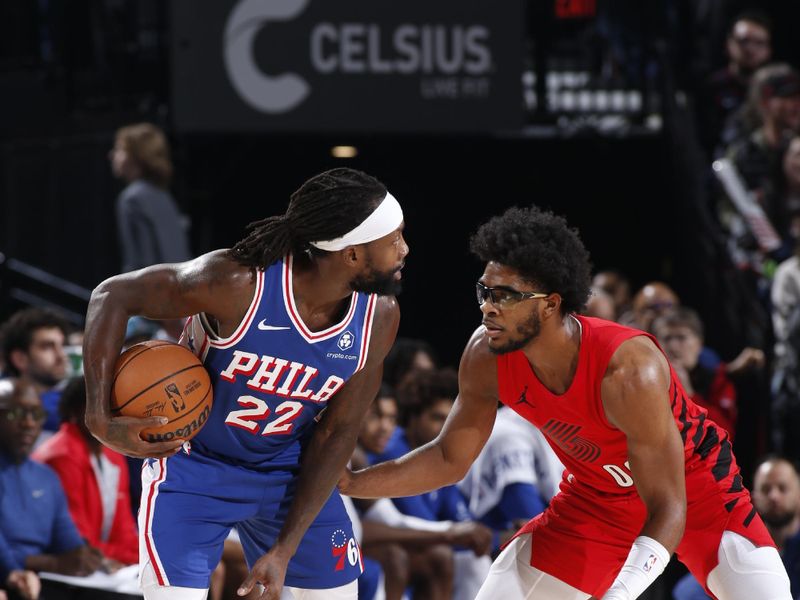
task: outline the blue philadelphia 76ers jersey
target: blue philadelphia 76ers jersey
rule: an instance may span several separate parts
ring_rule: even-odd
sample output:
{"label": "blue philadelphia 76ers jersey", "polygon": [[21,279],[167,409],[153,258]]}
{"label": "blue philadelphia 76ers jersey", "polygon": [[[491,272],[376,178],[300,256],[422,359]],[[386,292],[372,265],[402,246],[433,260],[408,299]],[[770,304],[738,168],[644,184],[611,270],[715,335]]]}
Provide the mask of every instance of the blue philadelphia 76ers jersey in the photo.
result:
{"label": "blue philadelphia 76ers jersey", "polygon": [[312,431],[316,419],[328,402],[353,374],[362,368],[366,361],[377,297],[373,294],[353,293],[342,321],[322,331],[312,332],[302,321],[292,293],[292,256],[257,272],[254,297],[243,321],[230,337],[223,339],[214,336],[204,314],[192,316],[187,323],[181,341],[200,357],[210,374],[214,392],[213,406],[208,420],[192,442],[192,450],[228,462],[258,469],[292,468],[298,466],[302,447]]}

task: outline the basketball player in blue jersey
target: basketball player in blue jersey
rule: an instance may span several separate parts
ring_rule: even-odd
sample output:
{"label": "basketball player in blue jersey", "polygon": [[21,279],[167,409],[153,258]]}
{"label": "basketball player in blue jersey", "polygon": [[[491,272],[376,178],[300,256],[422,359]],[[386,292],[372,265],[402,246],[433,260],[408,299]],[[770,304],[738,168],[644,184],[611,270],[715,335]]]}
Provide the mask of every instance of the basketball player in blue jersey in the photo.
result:
{"label": "basketball player in blue jersey", "polygon": [[[245,596],[258,584],[265,586],[261,599],[331,600],[357,598],[356,578],[362,572],[360,551],[335,483],[352,453],[363,416],[379,388],[384,359],[395,338],[400,314],[395,298],[408,248],[403,238],[403,213],[397,201],[375,178],[351,169],[334,169],[311,178],[293,194],[286,213],[251,224],[248,235],[229,250],[217,250],[186,263],[154,266],[108,279],[93,292],[87,316],[84,356],[88,388],[87,425],[96,437],[110,447],[129,456],[145,457],[140,524],[140,562],[145,600],[203,600],[207,596],[210,574],[219,561],[226,535],[236,526],[251,570],[238,593]],[[167,421],[110,416],[109,397],[115,362],[122,343],[126,321],[131,314],[158,319],[189,317],[181,342],[198,354],[210,373],[214,389],[214,405],[204,429],[181,451],[181,440],[143,442],[141,429]]]}

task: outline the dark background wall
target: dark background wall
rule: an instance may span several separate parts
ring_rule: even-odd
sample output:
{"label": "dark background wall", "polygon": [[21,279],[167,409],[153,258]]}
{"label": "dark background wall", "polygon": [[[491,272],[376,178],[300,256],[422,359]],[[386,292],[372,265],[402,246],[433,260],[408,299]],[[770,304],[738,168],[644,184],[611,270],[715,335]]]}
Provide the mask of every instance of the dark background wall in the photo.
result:
{"label": "dark background wall", "polygon": [[[474,301],[473,284],[483,269],[468,253],[468,237],[482,221],[510,206],[534,203],[566,216],[581,232],[598,268],[621,267],[639,282],[673,275],[678,224],[669,209],[669,181],[663,140],[656,138],[626,139],[521,139],[478,137],[399,137],[347,138],[359,148],[359,157],[343,161],[330,158],[329,149],[334,140],[311,137],[186,137],[174,139],[177,176],[174,189],[181,208],[192,217],[192,245],[196,253],[234,244],[248,222],[284,211],[290,195],[309,175],[343,164],[368,171],[382,179],[403,204],[411,253],[404,274],[401,334],[429,339],[450,363],[456,361],[464,342],[480,316]],[[0,248],[11,256],[39,266],[88,288],[119,270],[113,207],[120,185],[110,177],[106,155],[113,140],[105,134],[52,143],[29,141],[4,152],[3,188],[14,201],[8,204],[1,227]]]}

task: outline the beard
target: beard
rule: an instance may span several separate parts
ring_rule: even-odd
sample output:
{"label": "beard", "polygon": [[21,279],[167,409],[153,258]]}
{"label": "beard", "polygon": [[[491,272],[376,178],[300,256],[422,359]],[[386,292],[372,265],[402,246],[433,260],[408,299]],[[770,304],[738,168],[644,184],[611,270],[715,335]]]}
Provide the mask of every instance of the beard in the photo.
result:
{"label": "beard", "polygon": [[376,294],[382,296],[394,296],[399,295],[402,289],[402,281],[394,278],[395,275],[401,268],[396,268],[389,271],[382,272],[374,269],[369,270],[366,274],[358,276],[351,281],[350,286],[353,291],[369,294]]}
{"label": "beard", "polygon": [[62,381],[66,375],[66,372],[63,377],[58,377],[52,373],[43,370],[38,372],[38,370],[29,372],[28,377],[37,383],[47,388],[52,388]]}
{"label": "beard", "polygon": [[529,318],[524,322],[517,326],[516,331],[517,337],[508,340],[504,345],[493,347],[489,344],[489,349],[492,353],[497,355],[506,354],[523,348],[531,341],[538,337],[541,332],[541,322],[537,312],[532,312]]}
{"label": "beard", "polygon": [[770,528],[778,529],[782,528],[789,524],[795,517],[796,513],[791,511],[785,511],[783,512],[769,512],[759,513],[762,519]]}

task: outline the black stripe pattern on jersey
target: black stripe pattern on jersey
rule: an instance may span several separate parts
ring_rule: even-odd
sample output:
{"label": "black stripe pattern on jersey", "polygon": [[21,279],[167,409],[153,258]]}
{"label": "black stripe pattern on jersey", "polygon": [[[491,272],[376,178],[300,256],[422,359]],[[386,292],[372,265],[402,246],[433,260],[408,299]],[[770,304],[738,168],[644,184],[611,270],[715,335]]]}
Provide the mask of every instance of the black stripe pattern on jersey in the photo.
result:
{"label": "black stripe pattern on jersey", "polygon": [[678,390],[677,386],[673,386],[673,397],[672,402],[673,412],[674,414],[674,406],[679,399],[681,403],[681,409],[679,417],[680,427],[680,434],[682,439],[682,443],[685,445],[688,432],[691,426],[687,417],[687,407],[685,395],[678,395]]}
{"label": "black stripe pattern on jersey", "polygon": [[727,512],[731,512],[740,499],[741,498],[737,497],[730,501],[725,504],[725,508]]}
{"label": "black stripe pattern on jersey", "polygon": [[727,493],[735,493],[740,492],[744,489],[743,482],[742,478],[740,474],[736,474],[732,482],[732,484]]}
{"label": "black stripe pattern on jersey", "polygon": [[694,452],[700,455],[704,461],[712,451],[716,448],[719,443],[719,439],[716,427],[710,426],[706,428],[704,436],[701,443],[695,447]]}
{"label": "black stripe pattern on jersey", "polygon": [[719,452],[715,463],[712,469],[712,473],[716,481],[720,481],[726,477],[730,472],[732,461],[732,452],[731,445],[728,439],[724,439],[721,443]]}
{"label": "black stripe pattern on jersey", "polygon": [[755,507],[752,507],[751,510],[746,518],[744,519],[743,524],[747,528],[752,521],[756,514],[756,510]]}
{"label": "black stripe pattern on jersey", "polygon": [[692,443],[695,448],[700,445],[705,429],[705,425],[706,415],[700,414],[697,418],[697,424],[695,433],[692,439]]}

